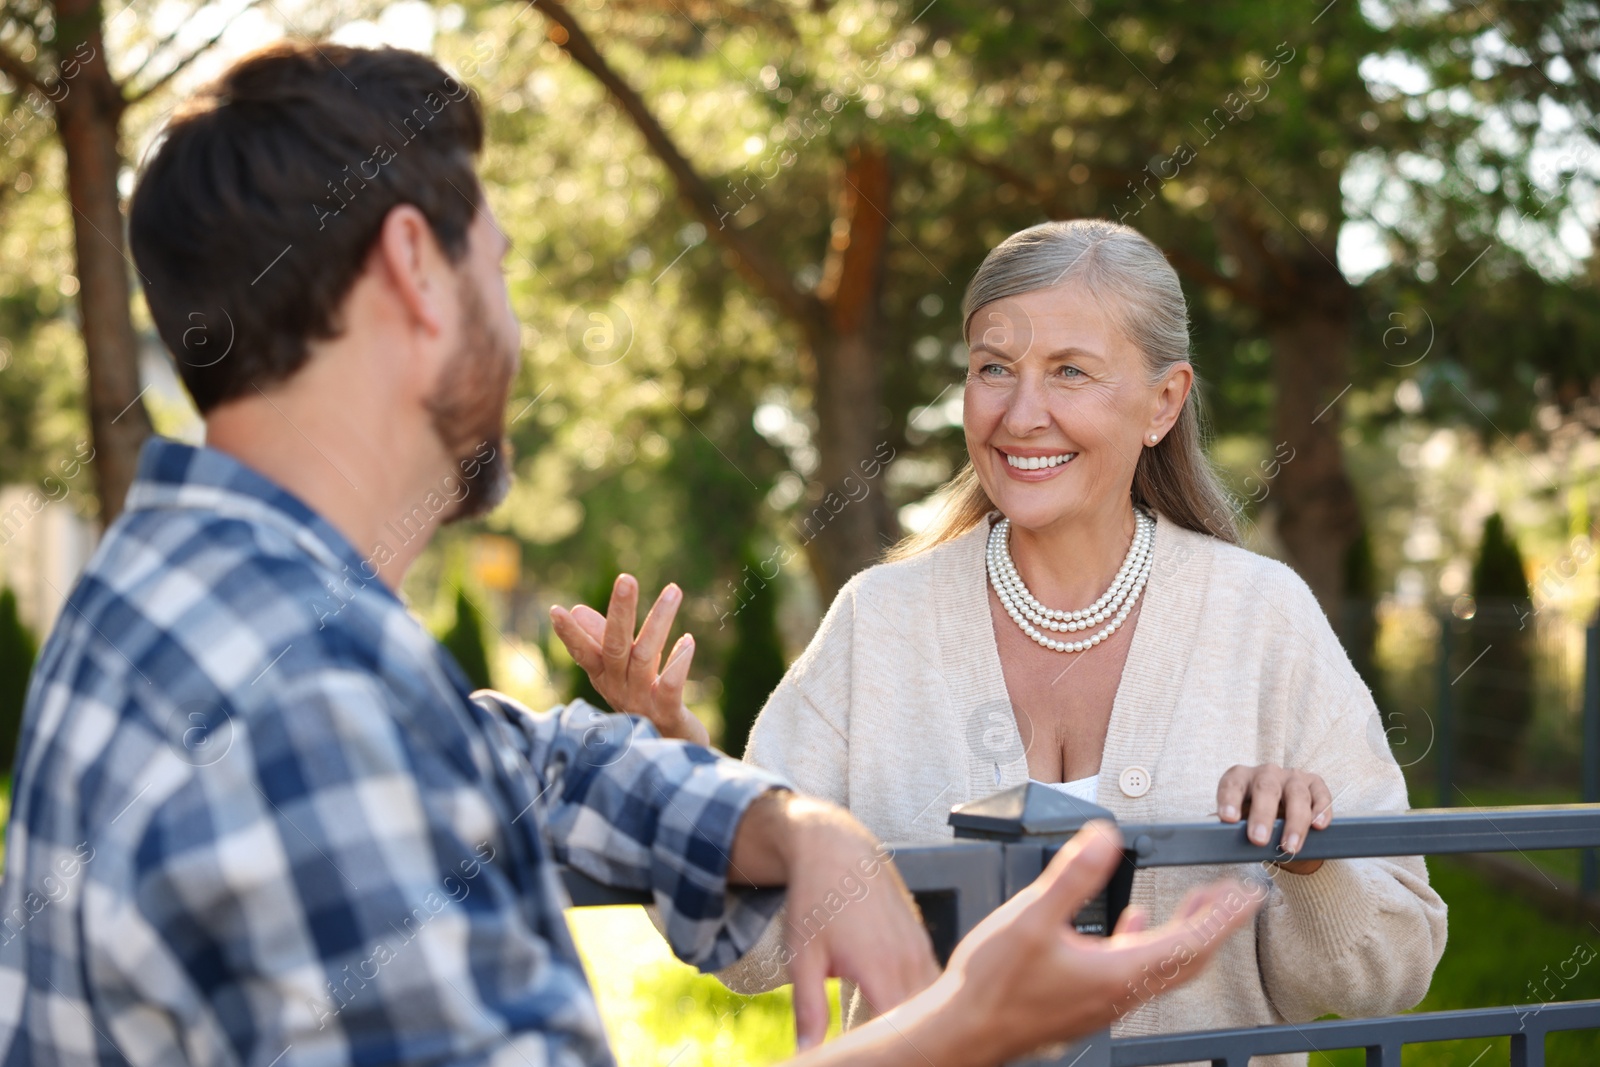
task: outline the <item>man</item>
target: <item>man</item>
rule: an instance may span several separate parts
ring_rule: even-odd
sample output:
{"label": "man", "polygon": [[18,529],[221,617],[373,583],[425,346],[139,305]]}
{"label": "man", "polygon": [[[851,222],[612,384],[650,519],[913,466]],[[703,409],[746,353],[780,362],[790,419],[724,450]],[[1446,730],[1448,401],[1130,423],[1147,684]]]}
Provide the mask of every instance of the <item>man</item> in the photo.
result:
{"label": "man", "polygon": [[[695,745],[662,740],[648,724],[576,703],[539,716],[492,692],[473,695],[459,670],[407,612],[394,590],[438,523],[484,513],[502,497],[510,470],[502,420],[519,345],[499,262],[506,250],[473,170],[483,125],[473,94],[422,55],[301,43],[280,45],[242,61],[171,121],[132,198],[130,240],[153,316],[206,423],[207,448],[151,440],[125,507],[79,581],[37,665],[15,772],[0,929],[0,1041],[9,1064],[611,1063],[595,1004],[562,916],[561,862],[614,886],[650,889],[674,952],[704,970],[725,966],[753,943],[787,892],[792,914],[809,914],[847,874],[868,874],[871,888],[803,946],[814,974],[852,977],[886,1017],[801,1059],[813,1063],[989,1063],[1100,1024],[1160,967],[1184,979],[1249,911],[1201,898],[1223,921],[1088,942],[1063,927],[1117,861],[1111,828],[1065,849],[1042,879],[970,938],[940,976],[904,888],[868,833],[843,811],[793,795],[781,781]],[[802,1045],[815,1044],[825,1020],[801,1019]]]}

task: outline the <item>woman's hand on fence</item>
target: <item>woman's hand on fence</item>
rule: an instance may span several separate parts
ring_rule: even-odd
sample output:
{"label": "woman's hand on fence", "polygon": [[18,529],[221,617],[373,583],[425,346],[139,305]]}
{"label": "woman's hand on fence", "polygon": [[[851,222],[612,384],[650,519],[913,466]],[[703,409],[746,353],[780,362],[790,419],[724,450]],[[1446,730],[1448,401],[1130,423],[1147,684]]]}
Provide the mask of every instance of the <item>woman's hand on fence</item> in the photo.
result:
{"label": "woman's hand on fence", "polygon": [[[1217,794],[1217,812],[1222,823],[1236,823],[1243,817],[1248,817],[1248,838],[1253,844],[1264,845],[1270,841],[1274,821],[1280,817],[1285,821],[1280,847],[1282,852],[1291,856],[1298,853],[1310,830],[1326,828],[1331,822],[1333,798],[1325,781],[1317,773],[1285,768],[1269,763],[1258,766],[1233,765],[1220,779]],[[1276,864],[1283,870],[1296,874],[1312,874],[1322,865],[1322,860],[1292,860]]]}
{"label": "woman's hand on fence", "polygon": [[615,581],[606,616],[585,605],[550,608],[556,634],[599,693],[613,710],[649,718],[663,736],[708,745],[710,737],[704,726],[683,703],[682,697],[695,647],[692,635],[684,634],[673,647],[664,669],[660,668],[662,651],[683,597],[677,584],[667,584],[635,635],[634,629],[639,591],[637,580],[625,573]]}

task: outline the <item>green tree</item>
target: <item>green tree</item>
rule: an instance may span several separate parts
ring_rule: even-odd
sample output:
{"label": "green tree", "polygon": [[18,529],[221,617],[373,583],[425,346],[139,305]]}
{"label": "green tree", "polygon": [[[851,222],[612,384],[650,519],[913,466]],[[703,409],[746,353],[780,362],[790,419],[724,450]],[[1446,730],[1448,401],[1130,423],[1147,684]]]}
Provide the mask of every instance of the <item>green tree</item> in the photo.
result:
{"label": "green tree", "polygon": [[484,632],[484,621],[481,612],[461,586],[457,585],[456,592],[455,617],[451,626],[440,639],[440,643],[450,652],[475,688],[489,688],[493,685]]}
{"label": "green tree", "polygon": [[[596,42],[617,35],[591,33],[560,0],[533,0],[533,5],[551,23],[550,38],[591,75],[631,125],[705,239],[723,248],[744,280],[774,312],[787,341],[805,355],[800,361],[816,425],[808,495],[818,501],[851,493],[884,442],[881,413],[884,405],[883,287],[888,267],[895,173],[888,147],[858,110],[839,114],[821,105],[822,96],[842,99],[828,89],[784,97],[774,112],[764,103],[753,109],[758,127],[790,142],[753,167],[744,159],[719,176],[692,160],[653,106]],[[872,493],[838,514],[824,533],[805,542],[811,571],[828,598],[854,573],[874,561],[884,542],[898,535],[898,522],[883,493]],[[782,240],[783,215],[760,211],[761,190],[799,159],[800,148],[829,160],[835,175],[824,197],[834,202],[831,223],[825,226],[814,203],[811,219],[798,229],[803,241]],[[790,39],[800,28],[771,8],[767,14],[783,19],[777,36]],[[792,125],[787,135],[777,135],[771,125],[788,117]],[[817,275],[807,282],[801,265],[816,265]],[[813,98],[809,128],[799,117]],[[724,183],[732,196],[718,192]]]}
{"label": "green tree", "polygon": [[1486,519],[1481,537],[1478,555],[1471,572],[1471,580],[1474,596],[1479,600],[1490,598],[1527,602],[1530,596],[1524,562],[1515,539],[1506,528],[1503,518],[1497,511]]}
{"label": "green tree", "polygon": [[742,757],[753,724],[762,707],[785,673],[786,665],[776,620],[779,598],[776,572],[771,579],[764,575],[763,565],[748,551],[744,558],[737,605],[734,610],[734,640],[723,669],[721,704],[723,725],[721,748],[730,755]]}
{"label": "green tree", "polygon": [[10,587],[0,589],[0,774],[9,772],[15,759],[30,674],[37,654],[35,640],[18,615],[15,595]]}
{"label": "green tree", "polygon": [[[1185,277],[1196,318],[1196,349],[1225,429],[1267,436],[1294,452],[1273,487],[1276,524],[1297,567],[1329,603],[1363,518],[1342,451],[1351,434],[1395,413],[1387,399],[1398,377],[1422,375],[1433,419],[1475,419],[1503,392],[1510,424],[1523,425],[1544,382],[1563,404],[1581,395],[1597,333],[1587,290],[1532,271],[1523,245],[1478,243],[1511,210],[1523,225],[1554,226],[1566,197],[1535,190],[1527,143],[1505,147],[1483,132],[1506,119],[1526,142],[1542,101],[1556,99],[1588,124],[1592,71],[1556,69],[1593,28],[1582,7],[1567,2],[1339,5],[1312,13],[1288,3],[989,4],[952,0],[931,7],[865,0],[782,9],[715,0],[690,19],[664,8],[476,1],[439,48],[485,96],[492,133],[484,172],[515,245],[513,293],[530,335],[526,393],[539,404],[513,425],[524,468],[540,464],[566,506],[522,508],[526,521],[490,520],[531,538],[529,565],[558,588],[583,580],[604,540],[647,585],[669,576],[701,590],[722,577],[754,527],[803,516],[880,442],[901,457],[894,490],[853,505],[805,548],[823,595],[892,536],[894,506],[920,496],[961,456],[960,434],[920,408],[955,383],[961,284],[996,239],[1045,217],[1120,216],[1156,238]],[[1363,280],[1343,277],[1338,250],[1353,225],[1378,233],[1395,266]],[[713,477],[748,497],[736,510],[702,506],[693,483]],[[751,433],[751,414],[778,405],[795,417],[780,435]],[[1498,341],[1510,323],[1539,339],[1507,360]],[[589,206],[550,225],[549,203]],[[1388,77],[1402,67],[1427,79],[1420,89]]]}
{"label": "green tree", "polygon": [[1344,600],[1342,606],[1340,637],[1358,672],[1373,694],[1375,702],[1381,710],[1388,704],[1382,673],[1376,658],[1377,626],[1374,610],[1379,592],[1370,532],[1363,526],[1361,533],[1346,554],[1344,573]]}
{"label": "green tree", "polygon": [[[143,402],[138,361],[139,341],[133,317],[120,183],[125,176],[124,135],[128,111],[162,91],[221,39],[220,31],[189,51],[176,48],[177,33],[161,38],[140,28],[108,25],[101,0],[0,0],[0,143],[13,142],[12,162],[21,157],[20,167],[0,167],[0,186],[26,174],[43,139],[33,128],[48,130],[60,147],[65,174],[58,191],[70,206],[78,322],[86,371],[84,405],[92,441],[101,519],[107,523],[120,512],[142,442],[153,430]],[[108,36],[144,58],[129,71],[119,70],[121,56],[109,56]]]}
{"label": "green tree", "polygon": [[1534,709],[1531,646],[1533,634],[1526,621],[1531,614],[1529,588],[1520,549],[1497,512],[1486,519],[1471,578],[1476,607],[1466,641],[1462,699],[1461,753],[1471,769],[1502,774],[1515,768]]}
{"label": "green tree", "polygon": [[[1575,404],[1595,377],[1592,287],[1538,272],[1560,226],[1578,222],[1565,208],[1597,168],[1587,132],[1562,135],[1546,116],[1572,114],[1575,131],[1594,130],[1597,72],[1585,58],[1598,18],[1584,5],[1559,2],[1335,5],[1310,14],[1296,4],[1087,3],[1066,8],[1025,0],[1001,10],[967,0],[950,0],[918,22],[950,45],[940,73],[952,94],[971,94],[944,131],[940,150],[993,176],[987,221],[1010,229],[1021,205],[1055,218],[1106,214],[1134,225],[1162,246],[1190,289],[1200,367],[1232,430],[1265,434],[1294,455],[1272,482],[1277,532],[1291,560],[1335,620],[1346,556],[1361,535],[1364,517],[1343,453],[1351,424],[1387,410],[1397,380],[1420,375],[1436,421],[1461,421],[1491,435],[1496,387],[1505,387],[1509,421],[1521,428],[1537,400]],[[1363,279],[1345,277],[1339,252],[1351,236],[1382,244],[1395,267]],[[1504,357],[1508,330],[1518,333],[1518,359]],[[1471,312],[1471,325],[1453,329],[1456,309]],[[1547,146],[1564,135],[1562,158]],[[1495,239],[1514,228],[1519,241]]]}

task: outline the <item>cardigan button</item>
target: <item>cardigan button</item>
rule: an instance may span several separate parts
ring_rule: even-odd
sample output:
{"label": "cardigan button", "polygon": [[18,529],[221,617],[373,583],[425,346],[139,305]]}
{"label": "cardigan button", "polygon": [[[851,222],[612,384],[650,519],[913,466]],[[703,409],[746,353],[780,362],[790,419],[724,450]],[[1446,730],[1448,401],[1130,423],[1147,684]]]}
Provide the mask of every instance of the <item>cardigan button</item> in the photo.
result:
{"label": "cardigan button", "polygon": [[1119,785],[1123,793],[1130,798],[1136,798],[1144,796],[1149,790],[1151,785],[1151,778],[1149,773],[1145,768],[1138,766],[1131,766],[1123,770],[1119,777]]}

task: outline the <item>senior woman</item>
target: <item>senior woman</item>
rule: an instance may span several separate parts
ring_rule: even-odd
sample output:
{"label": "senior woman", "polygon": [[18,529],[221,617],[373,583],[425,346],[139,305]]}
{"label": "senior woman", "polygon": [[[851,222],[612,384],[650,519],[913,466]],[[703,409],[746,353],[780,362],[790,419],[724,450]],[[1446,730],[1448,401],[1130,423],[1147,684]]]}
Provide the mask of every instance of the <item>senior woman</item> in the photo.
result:
{"label": "senior woman", "polygon": [[[1266,905],[1206,976],[1125,1016],[1113,1032],[1128,1035],[1391,1013],[1421,1001],[1446,942],[1446,913],[1420,858],[1296,861],[1291,855],[1339,810],[1394,811],[1408,807],[1405,782],[1387,747],[1373,701],[1305,583],[1287,566],[1240,548],[1231,510],[1203,453],[1184,294],[1163,253],[1133,229],[1101,220],[1043,223],[1012,236],[987,255],[963,301],[969,353],[963,419],[969,463],[946,488],[944,509],[932,525],[845,585],[752,728],[746,758],[852,810],[875,834],[892,843],[948,839],[950,807],[1034,780],[1107,807],[1121,822],[1246,819],[1251,839],[1265,843],[1275,816],[1285,819],[1282,863],[1253,875]],[[696,730],[678,698],[690,646],[680,645],[659,680],[654,668],[675,603],[671,586],[632,645],[632,602],[605,655],[606,622],[593,610],[556,611],[559,632],[607,697],[683,735]],[[1137,874],[1131,901],[1159,920],[1215,869],[1165,868]],[[774,933],[724,979],[745,990],[781,983]],[[871,1010],[851,995],[849,1022]],[[1261,1063],[1304,1063],[1304,1057],[1261,1058]]]}

